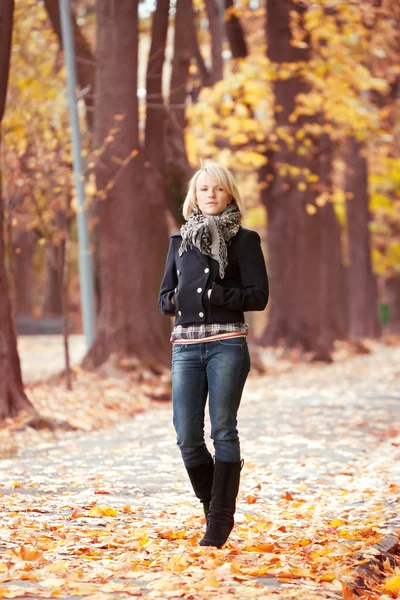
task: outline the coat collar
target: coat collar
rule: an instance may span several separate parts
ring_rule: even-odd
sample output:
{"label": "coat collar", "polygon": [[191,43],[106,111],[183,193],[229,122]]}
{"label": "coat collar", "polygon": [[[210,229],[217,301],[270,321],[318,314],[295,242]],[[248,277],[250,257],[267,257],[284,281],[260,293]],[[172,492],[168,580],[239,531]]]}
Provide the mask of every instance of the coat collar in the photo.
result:
{"label": "coat collar", "polygon": [[[189,252],[187,251],[194,253],[191,255],[196,257],[200,260],[207,266],[209,266],[209,259],[211,259],[212,258],[208,256],[201,253],[199,249],[195,247],[191,247],[185,252]],[[171,235],[170,234],[170,238],[180,238],[182,237],[180,232],[177,232]]]}

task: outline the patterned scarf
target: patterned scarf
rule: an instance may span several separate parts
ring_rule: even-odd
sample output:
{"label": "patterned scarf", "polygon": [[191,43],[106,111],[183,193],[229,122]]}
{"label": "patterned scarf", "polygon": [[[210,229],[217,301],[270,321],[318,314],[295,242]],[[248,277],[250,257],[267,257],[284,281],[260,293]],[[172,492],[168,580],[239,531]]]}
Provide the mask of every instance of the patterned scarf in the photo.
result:
{"label": "patterned scarf", "polygon": [[182,242],[179,251],[180,257],[186,251],[188,247],[197,247],[203,254],[211,256],[219,262],[219,273],[221,278],[224,278],[226,268],[228,263],[227,250],[230,240],[238,233],[241,223],[241,214],[236,204],[232,203],[230,203],[221,215],[206,217],[198,210],[193,212],[187,221],[181,228]]}

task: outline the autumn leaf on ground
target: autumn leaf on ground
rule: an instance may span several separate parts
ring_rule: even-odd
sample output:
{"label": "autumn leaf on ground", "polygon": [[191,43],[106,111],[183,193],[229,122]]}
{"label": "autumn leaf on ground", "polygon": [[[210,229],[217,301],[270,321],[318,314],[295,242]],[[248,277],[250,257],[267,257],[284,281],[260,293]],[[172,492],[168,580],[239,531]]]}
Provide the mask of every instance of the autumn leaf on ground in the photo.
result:
{"label": "autumn leaf on ground", "polygon": [[112,508],[106,507],[95,506],[87,512],[88,516],[95,517],[110,516],[114,517],[118,515],[118,510]]}

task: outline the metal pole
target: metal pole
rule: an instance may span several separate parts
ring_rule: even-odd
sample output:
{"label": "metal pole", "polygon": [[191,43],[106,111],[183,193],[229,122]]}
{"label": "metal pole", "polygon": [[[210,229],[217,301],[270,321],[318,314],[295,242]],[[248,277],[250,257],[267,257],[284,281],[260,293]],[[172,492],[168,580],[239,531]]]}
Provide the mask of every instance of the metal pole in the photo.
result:
{"label": "metal pole", "polygon": [[79,271],[83,325],[88,349],[93,344],[95,333],[95,308],[91,253],[89,244],[84,192],[84,181],[81,154],[81,146],[76,91],[75,53],[72,29],[72,18],[70,0],[60,0],[60,12],[65,62],[67,77],[67,87],[70,115],[72,142],[74,174],[75,183],[78,205],[77,216],[79,251]]}

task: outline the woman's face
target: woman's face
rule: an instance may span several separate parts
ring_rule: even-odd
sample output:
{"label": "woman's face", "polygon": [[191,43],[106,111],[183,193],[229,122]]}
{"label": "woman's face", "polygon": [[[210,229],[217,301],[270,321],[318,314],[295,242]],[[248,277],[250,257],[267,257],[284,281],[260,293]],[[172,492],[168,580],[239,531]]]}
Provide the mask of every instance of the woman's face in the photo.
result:
{"label": "woman's face", "polygon": [[226,191],[224,187],[219,184],[205,171],[202,171],[199,176],[196,183],[196,199],[198,207],[204,216],[217,216],[221,214],[232,201],[230,194]]}

